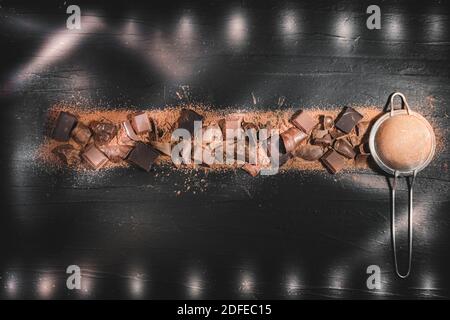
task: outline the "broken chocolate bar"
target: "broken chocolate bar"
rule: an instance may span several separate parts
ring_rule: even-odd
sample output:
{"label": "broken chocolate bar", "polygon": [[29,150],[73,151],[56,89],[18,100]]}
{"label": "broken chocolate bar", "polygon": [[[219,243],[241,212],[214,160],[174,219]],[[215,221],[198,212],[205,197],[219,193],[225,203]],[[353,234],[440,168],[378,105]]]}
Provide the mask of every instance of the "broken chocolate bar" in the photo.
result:
{"label": "broken chocolate bar", "polygon": [[135,146],[130,153],[127,159],[128,161],[145,170],[150,171],[152,165],[155,161],[159,154],[152,146],[146,144],[141,142],[137,142]]}
{"label": "broken chocolate bar", "polygon": [[114,143],[109,143],[111,144],[103,145],[98,147],[108,158],[111,161],[116,163],[119,162],[127,157],[132,148],[132,146],[128,145],[121,145]]}
{"label": "broken chocolate bar", "polygon": [[123,121],[121,124],[121,126],[126,134],[129,138],[130,139],[135,141],[139,141],[139,138],[136,134],[133,128],[133,127],[129,121]]}
{"label": "broken chocolate bar", "polygon": [[328,146],[332,144],[332,138],[330,134],[327,134],[321,138],[317,138],[312,141],[313,144],[316,145]]}
{"label": "broken chocolate bar", "polygon": [[132,125],[134,129],[135,133],[140,134],[147,132],[151,130],[151,125],[148,117],[145,111],[140,113],[136,114],[132,117],[131,122]]}
{"label": "broken chocolate bar", "polygon": [[245,163],[241,168],[251,175],[252,177],[256,177],[259,173],[261,169],[258,165],[254,165],[247,163]]}
{"label": "broken chocolate bar", "polygon": [[88,163],[90,167],[94,169],[98,169],[105,165],[108,161],[108,159],[105,154],[98,149],[94,144],[90,144],[85,150],[82,154],[83,159]]}
{"label": "broken chocolate bar", "polygon": [[311,139],[313,140],[318,139],[322,139],[324,136],[328,134],[328,130],[326,130],[314,129],[311,134]]}
{"label": "broken chocolate bar", "polygon": [[295,127],[291,127],[286,131],[280,134],[280,136],[283,142],[284,148],[287,153],[294,151],[298,144],[307,138],[307,134],[303,131]]}
{"label": "broken chocolate bar", "polygon": [[188,109],[182,109],[180,112],[180,116],[178,120],[178,128],[182,128],[187,130],[189,131],[192,136],[194,132],[194,121],[202,121],[204,117],[196,112],[192,110]]}
{"label": "broken chocolate bar", "polygon": [[56,140],[59,141],[65,142],[69,140],[71,135],[71,133],[77,122],[77,117],[67,112],[62,111],[59,114],[52,132],[51,137]]}
{"label": "broken chocolate bar", "polygon": [[337,120],[335,124],[335,127],[342,131],[348,134],[363,117],[363,115],[362,115],[354,109],[350,107],[345,107],[345,108],[341,114],[339,115]]}
{"label": "broken chocolate bar", "polygon": [[309,134],[314,127],[318,124],[318,121],[317,121],[304,111],[302,110],[297,112],[293,115],[291,119],[291,123],[295,125],[298,128],[302,130],[306,133]]}
{"label": "broken chocolate bar", "polygon": [[323,115],[322,117],[321,115],[322,127],[324,130],[328,130],[332,128],[334,124],[334,121],[332,117],[330,116]]}
{"label": "broken chocolate bar", "polygon": [[335,150],[342,155],[350,159],[352,159],[356,156],[356,152],[354,151],[353,147],[350,142],[346,139],[340,139],[335,141],[333,146],[334,150]]}
{"label": "broken chocolate bar", "polygon": [[92,121],[89,125],[89,126],[92,131],[94,136],[94,140],[96,144],[101,145],[109,143],[116,135],[117,133],[117,128],[114,124],[109,121]]}
{"label": "broken chocolate bar", "polygon": [[73,130],[72,132],[72,136],[73,140],[82,146],[85,146],[89,141],[92,135],[91,131],[90,130],[87,126],[80,122],[79,122]]}
{"label": "broken chocolate bar", "polygon": [[303,145],[298,148],[295,153],[295,156],[299,157],[307,161],[315,161],[319,159],[323,156],[324,152],[324,149],[320,146],[316,145],[312,145],[306,144],[308,145]]}
{"label": "broken chocolate bar", "polygon": [[64,144],[56,147],[51,151],[62,161],[67,165],[70,166],[75,166],[79,165],[81,161],[79,156],[79,152],[70,144]]}
{"label": "broken chocolate bar", "polygon": [[342,169],[345,165],[346,158],[334,150],[330,149],[330,150],[326,152],[324,156],[322,156],[321,160],[326,167],[327,167],[332,174],[336,173]]}

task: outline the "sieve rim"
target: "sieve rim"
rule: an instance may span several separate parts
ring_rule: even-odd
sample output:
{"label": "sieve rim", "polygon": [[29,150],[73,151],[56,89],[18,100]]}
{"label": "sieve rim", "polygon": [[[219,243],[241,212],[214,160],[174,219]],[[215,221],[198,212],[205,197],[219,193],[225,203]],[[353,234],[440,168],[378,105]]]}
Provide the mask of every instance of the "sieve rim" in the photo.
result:
{"label": "sieve rim", "polygon": [[[371,155],[377,165],[384,171],[392,175],[409,176],[422,170],[430,163],[434,156],[436,147],[436,140],[434,131],[431,125],[428,120],[418,113],[413,111],[404,109],[398,110],[392,110],[388,112],[378,119],[372,127],[369,137],[369,147]],[[378,130],[382,123],[388,119],[400,115],[406,115],[404,114],[416,117],[424,123],[428,129],[431,135],[431,149],[429,154],[425,161],[424,161],[419,165],[409,170],[398,170],[394,169],[385,163],[383,161],[380,157],[375,146],[375,137]]]}

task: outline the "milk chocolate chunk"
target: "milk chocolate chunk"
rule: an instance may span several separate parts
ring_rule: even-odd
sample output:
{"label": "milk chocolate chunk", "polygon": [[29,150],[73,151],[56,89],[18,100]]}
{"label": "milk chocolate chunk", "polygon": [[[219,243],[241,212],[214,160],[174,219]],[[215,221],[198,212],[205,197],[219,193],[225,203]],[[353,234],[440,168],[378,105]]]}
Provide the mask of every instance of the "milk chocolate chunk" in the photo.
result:
{"label": "milk chocolate chunk", "polygon": [[111,144],[106,144],[108,145],[103,145],[98,147],[100,151],[101,151],[107,156],[109,160],[116,163],[119,162],[127,157],[132,148],[133,147],[129,145]]}
{"label": "milk chocolate chunk", "polygon": [[329,132],[333,140],[334,139],[339,139],[347,135],[347,134],[335,129],[331,130]]}
{"label": "milk chocolate chunk", "polygon": [[121,126],[124,131],[129,138],[131,140],[135,141],[139,141],[139,137],[136,134],[132,125],[129,121],[125,121],[121,123]]}
{"label": "milk chocolate chunk", "polygon": [[322,127],[324,130],[328,130],[332,128],[334,124],[334,121],[332,117],[331,116],[323,115],[322,117],[321,115]]}
{"label": "milk chocolate chunk", "polygon": [[286,131],[280,134],[281,139],[283,143],[285,151],[288,153],[294,151],[298,144],[307,138],[307,134],[303,131],[295,127],[291,127]]}
{"label": "milk chocolate chunk", "polygon": [[318,124],[318,121],[317,121],[304,111],[302,110],[297,112],[292,116],[291,121],[296,127],[302,130],[306,133],[309,134],[314,127]]}
{"label": "milk chocolate chunk", "polygon": [[180,112],[180,116],[178,120],[178,128],[182,128],[187,130],[189,131],[192,136],[194,132],[194,121],[201,121],[205,118],[203,116],[192,110],[188,109],[182,109]]}
{"label": "milk chocolate chunk", "polygon": [[259,173],[261,169],[258,165],[248,164],[250,163],[245,163],[241,168],[251,175],[252,177],[256,177]]}
{"label": "milk chocolate chunk", "polygon": [[152,165],[155,161],[158,156],[158,152],[151,146],[138,141],[135,146],[130,153],[127,160],[133,164],[147,171],[150,171]]}
{"label": "milk chocolate chunk", "polygon": [[330,172],[334,174],[341,170],[342,170],[345,165],[346,158],[334,150],[331,149],[325,153],[322,157],[321,160],[324,165],[328,168]]}
{"label": "milk chocolate chunk", "polygon": [[349,133],[355,126],[363,117],[363,116],[354,109],[350,107],[345,107],[345,108],[341,114],[339,115],[335,125],[338,129],[346,133]]}
{"label": "milk chocolate chunk", "polygon": [[112,123],[104,120],[105,121],[92,121],[89,125],[89,126],[93,133],[95,143],[99,145],[103,145],[109,143],[116,135],[118,130],[116,126]]}
{"label": "milk chocolate chunk", "polygon": [[73,140],[82,146],[85,146],[89,141],[92,135],[92,133],[88,127],[79,121],[78,123],[72,132],[72,136]]}
{"label": "milk chocolate chunk", "polygon": [[79,156],[79,153],[72,145],[68,144],[64,144],[56,147],[52,150],[52,154],[53,153],[62,161],[67,165],[73,167],[71,166],[76,166],[80,164],[81,160]]}
{"label": "milk chocolate chunk", "polygon": [[243,115],[239,114],[232,114],[230,115],[229,115],[223,119],[219,120],[219,122],[218,123],[222,131],[223,136],[226,140],[227,138],[227,130],[228,130],[234,133],[234,136],[236,136],[240,133],[236,132],[242,130],[242,127]]}
{"label": "milk chocolate chunk", "polygon": [[60,112],[56,120],[55,125],[53,129],[51,137],[56,140],[59,141],[65,142],[69,140],[71,135],[71,133],[77,122],[77,118],[74,115],[67,112],[61,111],[63,112]]}
{"label": "milk chocolate chunk", "polygon": [[93,144],[90,144],[85,150],[82,154],[82,158],[87,162],[90,167],[94,169],[98,169],[104,166],[108,161],[108,159],[106,155],[102,152]]}
{"label": "milk chocolate chunk", "polygon": [[132,116],[131,121],[134,130],[137,134],[141,134],[147,132],[151,130],[151,126],[150,121],[145,111]]}
{"label": "milk chocolate chunk", "polygon": [[314,129],[311,134],[311,139],[315,140],[316,139],[320,139],[324,137],[324,136],[328,134],[328,130],[326,130]]}
{"label": "milk chocolate chunk", "polygon": [[335,141],[333,146],[334,150],[335,150],[342,155],[350,159],[352,159],[356,156],[356,152],[354,151],[353,147],[350,142],[346,139],[340,139]]}
{"label": "milk chocolate chunk", "polygon": [[303,159],[307,161],[315,161],[319,159],[323,156],[324,152],[324,151],[323,147],[316,145],[312,145],[306,144],[308,145],[303,145],[299,147],[296,151],[294,155]]}
{"label": "milk chocolate chunk", "polygon": [[321,138],[314,139],[312,142],[315,146],[316,145],[328,146],[332,144],[333,140],[330,134],[327,134]]}

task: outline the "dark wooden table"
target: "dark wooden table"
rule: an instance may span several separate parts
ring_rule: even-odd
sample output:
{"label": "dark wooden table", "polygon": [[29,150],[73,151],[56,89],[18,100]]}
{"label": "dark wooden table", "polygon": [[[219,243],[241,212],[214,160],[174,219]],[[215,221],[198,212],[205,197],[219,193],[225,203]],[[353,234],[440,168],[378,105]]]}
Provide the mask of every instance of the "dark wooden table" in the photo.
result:
{"label": "dark wooden table", "polygon": [[[82,30],[66,30],[65,1],[48,4],[0,2],[1,61],[0,66],[2,208],[1,219],[0,297],[7,298],[283,298],[450,298],[449,230],[450,226],[448,133],[450,102],[450,11],[444,1],[381,1],[382,30],[366,29],[366,8],[372,2],[315,0],[289,3],[252,1],[134,3],[128,0],[121,5],[79,3],[82,13]],[[214,108],[275,109],[373,105],[383,109],[389,94],[397,89],[407,95],[411,107],[433,121],[444,146],[429,167],[420,173],[416,186],[413,270],[408,280],[399,280],[394,273],[390,240],[389,189],[385,176],[375,171],[359,171],[330,175],[323,172],[286,172],[271,176],[253,178],[242,172],[214,173],[186,173],[163,167],[148,173],[133,168],[82,174],[49,168],[35,161],[35,151],[42,141],[47,110],[58,102],[109,108],[156,108],[192,102],[208,104]],[[66,266],[74,264],[81,266],[83,291],[66,290]],[[366,268],[374,264],[381,268],[381,290],[366,289]],[[406,183],[401,184],[399,211],[404,217],[407,207]]]}

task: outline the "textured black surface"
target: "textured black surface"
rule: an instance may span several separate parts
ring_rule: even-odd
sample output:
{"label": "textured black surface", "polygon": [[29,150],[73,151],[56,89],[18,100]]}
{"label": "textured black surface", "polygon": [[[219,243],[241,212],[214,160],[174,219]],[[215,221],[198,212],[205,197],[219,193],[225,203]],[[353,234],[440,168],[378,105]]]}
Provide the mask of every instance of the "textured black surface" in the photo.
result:
{"label": "textured black surface", "polygon": [[[289,172],[271,176],[252,178],[244,172],[210,173],[186,173],[160,167],[149,173],[132,168],[85,175],[48,168],[36,162],[33,154],[42,140],[47,112],[54,103],[62,102],[111,108],[156,108],[193,101],[209,104],[214,108],[276,109],[373,105],[383,108],[390,93],[398,89],[408,97],[411,107],[428,117],[445,141],[448,136],[450,97],[449,71],[450,43],[450,17],[446,1],[381,1],[382,30],[366,30],[366,8],[371,3],[363,1],[307,1],[295,3],[230,2],[140,3],[126,2],[122,5],[79,3],[83,13],[82,31],[65,30],[65,5],[63,1],[52,4],[0,3],[1,69],[1,172],[2,182],[0,296],[7,298],[384,298],[450,297],[448,149],[445,145],[428,168],[421,172],[416,183],[413,270],[410,278],[402,281],[394,276],[389,234],[389,189],[384,175],[371,171],[331,175],[324,172]],[[65,268],[72,263],[82,267],[84,291],[76,292],[65,289]],[[382,269],[382,290],[368,291],[366,285],[366,268],[375,263]],[[406,213],[406,184],[401,184],[399,212]]]}

